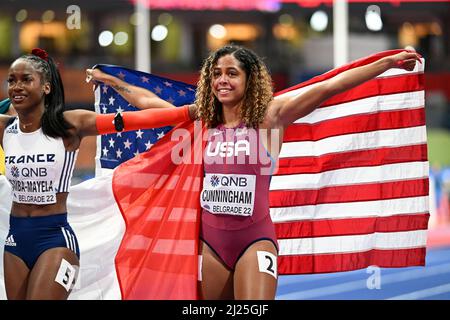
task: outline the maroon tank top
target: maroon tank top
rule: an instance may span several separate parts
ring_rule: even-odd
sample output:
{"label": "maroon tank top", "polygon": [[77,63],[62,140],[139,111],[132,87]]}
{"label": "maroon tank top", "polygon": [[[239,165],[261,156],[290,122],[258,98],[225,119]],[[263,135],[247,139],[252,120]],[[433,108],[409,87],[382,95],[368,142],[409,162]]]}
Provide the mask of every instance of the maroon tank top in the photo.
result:
{"label": "maroon tank top", "polygon": [[262,143],[257,129],[247,128],[242,124],[235,128],[226,128],[221,124],[217,128],[209,130],[207,143],[204,153],[204,176],[203,189],[200,196],[200,200],[202,208],[202,223],[219,229],[234,230],[244,228],[269,216],[269,186],[273,161]]}

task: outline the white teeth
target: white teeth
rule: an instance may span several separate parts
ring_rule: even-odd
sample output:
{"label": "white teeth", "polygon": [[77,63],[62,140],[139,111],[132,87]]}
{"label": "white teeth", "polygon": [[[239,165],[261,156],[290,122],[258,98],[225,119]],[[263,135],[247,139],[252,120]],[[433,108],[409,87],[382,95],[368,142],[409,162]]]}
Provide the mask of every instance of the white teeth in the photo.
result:
{"label": "white teeth", "polygon": [[25,99],[25,96],[13,96],[13,100],[20,101]]}

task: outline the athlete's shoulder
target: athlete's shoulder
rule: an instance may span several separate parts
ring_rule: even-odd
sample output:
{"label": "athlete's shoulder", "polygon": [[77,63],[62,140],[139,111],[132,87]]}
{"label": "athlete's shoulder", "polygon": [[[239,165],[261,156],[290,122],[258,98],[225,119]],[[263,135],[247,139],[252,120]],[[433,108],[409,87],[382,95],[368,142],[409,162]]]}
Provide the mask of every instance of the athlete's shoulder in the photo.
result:
{"label": "athlete's shoulder", "polygon": [[13,123],[12,122],[17,118],[14,116],[4,115],[0,114],[0,129],[3,130],[9,125]]}

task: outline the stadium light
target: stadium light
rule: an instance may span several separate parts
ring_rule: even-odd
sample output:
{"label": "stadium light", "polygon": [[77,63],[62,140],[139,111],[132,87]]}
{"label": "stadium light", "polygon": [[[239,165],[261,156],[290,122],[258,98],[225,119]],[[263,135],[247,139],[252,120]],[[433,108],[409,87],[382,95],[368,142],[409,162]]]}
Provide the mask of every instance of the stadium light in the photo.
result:
{"label": "stadium light", "polygon": [[213,37],[217,39],[222,39],[226,36],[227,32],[226,28],[222,25],[218,24],[213,24],[209,29],[209,34]]}
{"label": "stadium light", "polygon": [[109,46],[113,41],[114,40],[114,36],[112,32],[108,30],[104,30],[106,31],[103,31],[99,34],[98,41],[100,45],[100,46],[105,47]]}
{"label": "stadium light", "polygon": [[128,40],[128,33],[122,31],[117,33],[116,33],[114,37],[114,42],[115,44],[120,46],[126,44]]}
{"label": "stadium light", "polygon": [[151,36],[152,40],[156,41],[160,41],[164,40],[167,36],[168,34],[168,30],[166,26],[160,25],[156,25],[153,29],[151,33]]}
{"label": "stadium light", "polygon": [[22,22],[27,19],[28,13],[26,9],[22,9],[18,11],[16,15],[16,21],[18,22]]}
{"label": "stadium light", "polygon": [[370,5],[367,9],[366,11],[365,18],[367,28],[372,31],[379,31],[383,28],[383,23],[381,17],[381,11],[379,6],[375,5]]}
{"label": "stadium light", "polygon": [[310,20],[310,24],[313,29],[314,30],[320,32],[324,31],[327,28],[328,24],[328,17],[326,13],[324,11],[318,10],[319,11],[314,12]]}

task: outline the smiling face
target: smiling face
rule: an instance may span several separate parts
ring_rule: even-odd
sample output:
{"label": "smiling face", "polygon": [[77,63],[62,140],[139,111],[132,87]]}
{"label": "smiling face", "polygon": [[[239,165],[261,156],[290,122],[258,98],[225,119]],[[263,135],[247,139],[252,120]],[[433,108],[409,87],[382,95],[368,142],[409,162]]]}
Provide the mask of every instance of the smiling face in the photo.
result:
{"label": "smiling face", "polygon": [[44,106],[44,95],[50,93],[50,84],[47,82],[44,83],[42,79],[41,74],[37,72],[33,66],[29,61],[22,59],[18,59],[10,67],[7,80],[8,84],[8,94],[14,108],[18,111],[24,110],[38,106]]}
{"label": "smiling face", "polygon": [[244,97],[246,86],[247,76],[245,72],[241,67],[241,63],[232,55],[228,54],[218,59],[216,64],[212,72],[212,85],[213,93],[219,101],[222,103],[223,107],[233,107],[240,104]]}

